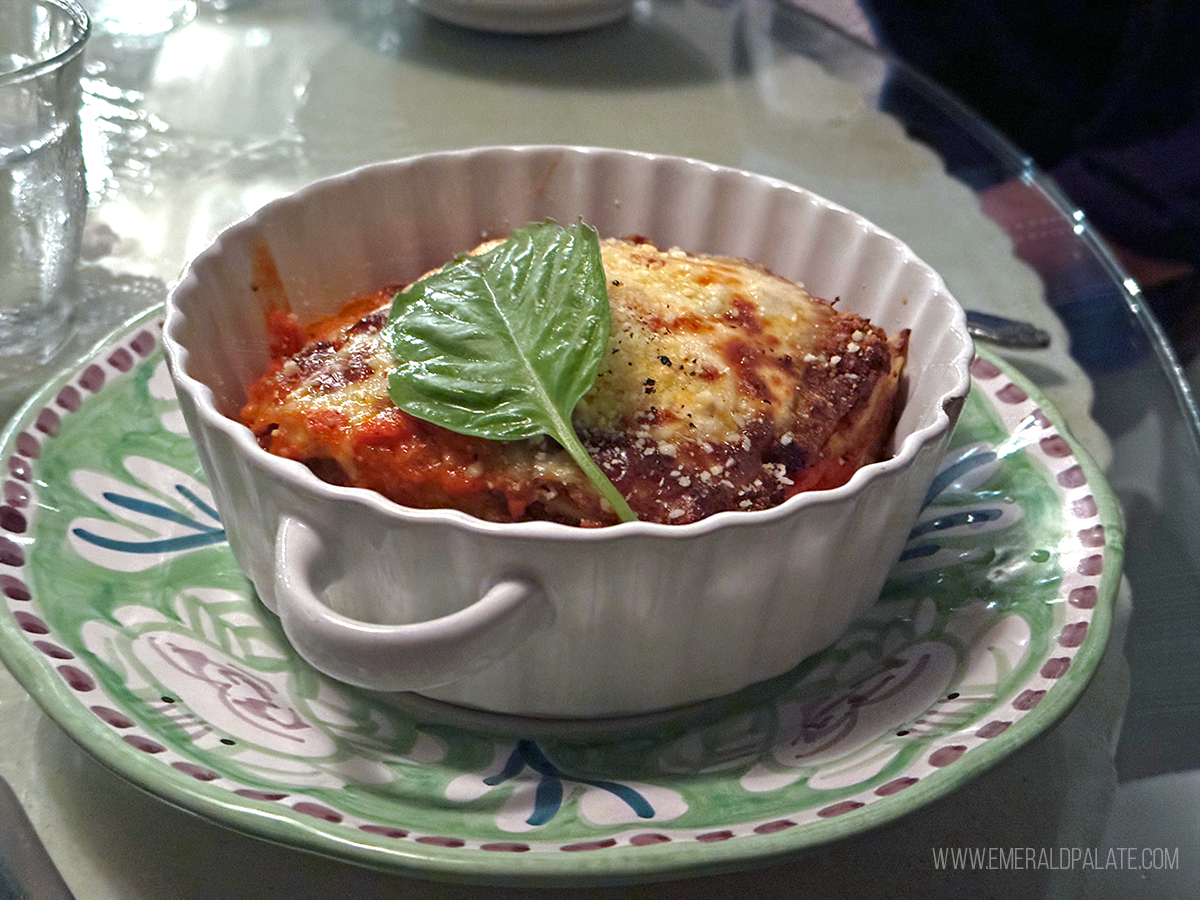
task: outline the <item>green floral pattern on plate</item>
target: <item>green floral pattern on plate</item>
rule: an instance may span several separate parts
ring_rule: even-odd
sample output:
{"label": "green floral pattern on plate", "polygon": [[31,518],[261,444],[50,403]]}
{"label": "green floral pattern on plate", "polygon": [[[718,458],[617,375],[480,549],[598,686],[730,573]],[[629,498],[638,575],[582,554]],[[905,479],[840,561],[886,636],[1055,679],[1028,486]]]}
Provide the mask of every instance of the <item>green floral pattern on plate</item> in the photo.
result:
{"label": "green floral pattern on plate", "polygon": [[154,793],[238,830],[372,866],[470,879],[543,883],[631,880],[729,867],[798,850],[887,822],[955,788],[1056,721],[1084,688],[1103,649],[1121,558],[1120,515],[1099,474],[1020,378],[982,357],[949,456],[879,603],[829,649],[768,683],[670,715],[560,732],[548,724],[473,717],[349,688],[318,674],[298,659],[232,559],[157,346],[158,320],[145,316],[44,390],[7,429],[2,446],[8,473],[0,516],[0,655],[50,716],[107,765]]}

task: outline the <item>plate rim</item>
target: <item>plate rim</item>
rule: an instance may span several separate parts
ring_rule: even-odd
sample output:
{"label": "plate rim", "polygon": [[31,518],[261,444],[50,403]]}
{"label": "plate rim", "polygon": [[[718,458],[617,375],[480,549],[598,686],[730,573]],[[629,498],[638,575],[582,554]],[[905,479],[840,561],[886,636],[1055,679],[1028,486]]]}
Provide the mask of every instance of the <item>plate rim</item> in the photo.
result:
{"label": "plate rim", "polygon": [[[402,841],[387,845],[351,840],[344,826],[281,817],[264,802],[237,797],[223,788],[213,787],[153,761],[126,743],[89,711],[49,663],[24,636],[7,605],[0,617],[0,660],[43,712],[92,758],[136,788],[176,808],[248,837],[376,870],[443,881],[506,886],[600,886],[666,880],[760,867],[880,828],[956,791],[1053,727],[1070,712],[1092,680],[1108,643],[1124,554],[1124,522],[1116,496],[1093,458],[1076,440],[1046,396],[1016,368],[986,350],[977,356],[993,365],[1035,403],[1066,442],[1092,490],[1106,537],[1102,555],[1103,571],[1087,634],[1068,670],[1040,704],[1026,712],[1013,726],[960,758],[955,765],[927,775],[909,789],[874,801],[850,815],[822,820],[819,827],[808,826],[721,843],[677,842],[583,854],[538,854],[487,853]],[[10,458],[17,435],[29,425],[34,411],[45,407],[97,356],[141,330],[158,330],[164,309],[160,304],[127,319],[83,353],[67,363],[18,409],[0,432],[0,457]],[[155,334],[155,349],[161,351],[160,336]]]}

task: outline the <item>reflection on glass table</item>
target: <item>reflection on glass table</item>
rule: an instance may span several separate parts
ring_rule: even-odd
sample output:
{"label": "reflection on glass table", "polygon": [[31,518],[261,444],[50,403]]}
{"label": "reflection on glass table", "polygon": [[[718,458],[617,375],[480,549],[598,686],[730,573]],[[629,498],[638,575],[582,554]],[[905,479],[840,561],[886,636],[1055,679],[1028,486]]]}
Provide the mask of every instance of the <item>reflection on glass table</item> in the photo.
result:
{"label": "reflection on glass table", "polygon": [[[180,21],[139,36],[96,33],[86,59],[83,134],[91,204],[79,277],[75,342],[55,364],[4,371],[1,401],[6,416],[110,329],[161,300],[185,263],[227,225],[306,182],[362,164],[433,149],[503,143],[576,143],[684,154],[785,178],[854,209],[900,237],[937,268],[965,306],[1032,322],[1052,335],[1050,349],[999,353],[1049,398],[1083,448],[1102,466],[1127,518],[1126,577],[1109,646],[1092,684],[1062,723],[950,796],[883,829],[754,871],[638,889],[648,895],[859,891],[918,897],[1007,893],[1014,896],[1159,897],[1195,881],[1185,854],[1177,871],[1053,869],[935,871],[932,848],[1019,846],[1045,848],[1194,847],[1196,827],[1189,814],[1200,727],[1188,635],[1196,634],[1198,418],[1170,348],[1127,277],[1053,185],[979,119],[920,76],[790,5],[759,0],[731,4],[680,0],[636,4],[629,19],[598,30],[540,38],[488,35],[430,20],[406,2],[261,2],[199,5]],[[407,890],[435,896],[517,896],[512,889],[443,885],[378,873],[236,835],[173,809],[109,774],[66,737],[11,678],[0,678],[0,766],[77,897],[394,895]],[[1022,241],[1022,222],[979,204],[978,179],[1011,180],[1056,223],[1053,240]],[[946,169],[947,139],[972,175]],[[596,887],[585,896],[624,895]]]}

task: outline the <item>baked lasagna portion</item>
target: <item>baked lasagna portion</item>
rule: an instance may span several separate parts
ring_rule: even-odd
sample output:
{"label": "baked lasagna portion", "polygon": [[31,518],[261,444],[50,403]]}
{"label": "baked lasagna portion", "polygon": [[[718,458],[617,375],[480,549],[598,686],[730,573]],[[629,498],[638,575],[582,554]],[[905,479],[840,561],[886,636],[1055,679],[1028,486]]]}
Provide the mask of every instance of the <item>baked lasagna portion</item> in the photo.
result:
{"label": "baked lasagna portion", "polygon": [[[574,425],[585,447],[641,520],[674,524],[691,523],[719,511],[768,509],[801,491],[837,487],[886,451],[895,417],[899,381],[906,358],[908,332],[890,337],[861,316],[844,313],[795,284],[743,260],[660,250],[643,239],[601,241],[612,319],[610,340],[596,382],[574,410]],[[251,385],[241,417],[267,451],[302,462],[326,482],[373,489],[406,507],[454,508],[490,521],[548,520],[580,526],[615,525],[617,517],[566,452],[549,437],[503,442],[458,434],[405,414],[388,399],[387,378],[394,361],[380,334],[399,285],[355,299],[333,316],[302,325],[286,312],[271,312],[272,358],[267,372]]]}

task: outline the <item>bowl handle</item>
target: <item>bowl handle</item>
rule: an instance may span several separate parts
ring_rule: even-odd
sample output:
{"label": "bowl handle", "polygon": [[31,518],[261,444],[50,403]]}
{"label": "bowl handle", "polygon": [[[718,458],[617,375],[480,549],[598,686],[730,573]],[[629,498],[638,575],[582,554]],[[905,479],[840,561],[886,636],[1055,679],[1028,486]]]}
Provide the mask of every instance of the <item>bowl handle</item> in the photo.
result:
{"label": "bowl handle", "polygon": [[276,534],[274,591],[283,630],[299,654],[314,667],[340,681],[375,690],[388,691],[418,690],[446,684],[490,665],[553,620],[553,609],[540,585],[530,578],[512,575],[496,582],[472,605],[437,619],[409,624],[387,625],[364,622],[334,611],[319,599],[312,585],[312,573],[325,549],[318,532],[297,518],[284,515]]}

